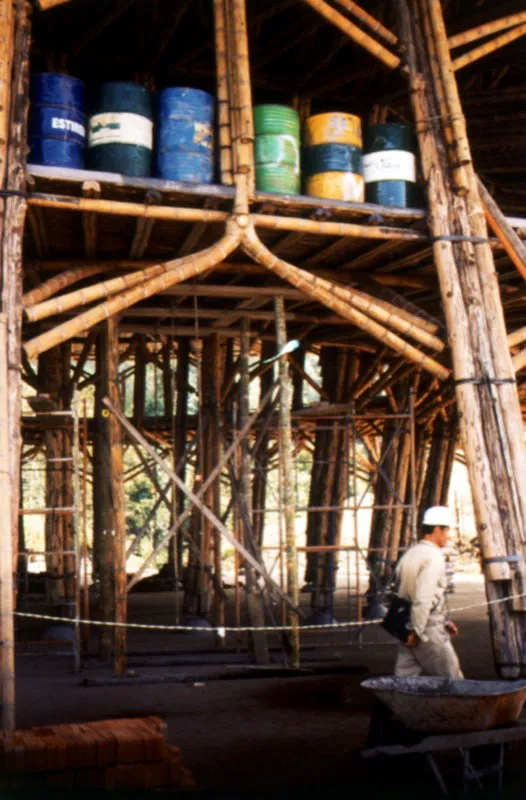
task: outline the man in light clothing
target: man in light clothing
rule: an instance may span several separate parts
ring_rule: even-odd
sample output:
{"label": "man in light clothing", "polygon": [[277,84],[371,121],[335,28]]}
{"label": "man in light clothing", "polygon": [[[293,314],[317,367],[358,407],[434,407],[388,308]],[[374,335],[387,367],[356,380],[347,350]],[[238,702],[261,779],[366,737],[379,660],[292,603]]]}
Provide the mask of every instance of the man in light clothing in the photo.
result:
{"label": "man in light clothing", "polygon": [[458,658],[450,639],[459,633],[455,623],[446,618],[444,606],[445,591],[447,586],[443,548],[447,547],[450,528],[455,526],[449,508],[442,506],[432,506],[424,512],[421,540],[407,551],[398,564],[395,571],[396,595],[411,602],[410,634],[406,643],[398,647],[394,674],[401,677],[438,676],[459,679],[463,677]]}

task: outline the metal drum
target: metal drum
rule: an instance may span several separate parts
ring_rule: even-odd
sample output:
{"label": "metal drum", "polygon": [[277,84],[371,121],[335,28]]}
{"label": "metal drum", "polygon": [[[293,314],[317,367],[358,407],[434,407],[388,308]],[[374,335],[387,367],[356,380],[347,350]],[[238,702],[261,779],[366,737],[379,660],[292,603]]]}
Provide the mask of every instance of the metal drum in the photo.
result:
{"label": "metal drum", "polygon": [[365,131],[364,144],[364,174],[366,186],[366,197],[368,202],[388,206],[404,208],[416,205],[419,201],[416,182],[416,145],[412,126],[393,123],[384,123],[369,126]]}
{"label": "metal drum", "polygon": [[81,169],[84,165],[84,151],[86,135],[85,120],[85,97],[84,84],[78,79],[68,76],[49,73],[36,73],[31,80],[31,109],[29,123],[29,162],[36,164]]}
{"label": "metal drum", "polygon": [[157,149],[156,159],[157,175],[163,179],[200,184],[211,184],[214,178],[214,143],[213,134],[214,112],[214,96],[200,90],[189,88],[168,88],[159,93],[158,104]]}
{"label": "metal drum", "polygon": [[100,88],[95,105],[95,111],[89,120],[88,147],[88,165],[90,169],[109,172],[113,172],[135,177],[143,177],[151,175],[153,148],[153,103],[151,94],[145,87],[132,83],[120,82],[104,83]]}
{"label": "metal drum", "polygon": [[359,118],[354,115],[336,112],[311,116],[306,122],[305,145],[303,154],[306,194],[316,197],[353,202],[362,202],[364,198],[361,122]]}
{"label": "metal drum", "polygon": [[259,191],[292,194],[299,194],[301,187],[300,160],[300,127],[298,114],[293,108],[279,105],[262,105],[254,107],[255,153],[256,187]]}

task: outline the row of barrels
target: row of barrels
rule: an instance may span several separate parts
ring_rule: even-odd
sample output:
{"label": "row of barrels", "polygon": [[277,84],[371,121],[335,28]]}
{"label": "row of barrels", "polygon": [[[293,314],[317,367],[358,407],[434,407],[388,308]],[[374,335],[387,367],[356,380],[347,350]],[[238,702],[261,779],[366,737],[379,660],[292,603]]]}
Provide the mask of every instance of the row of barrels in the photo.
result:
{"label": "row of barrels", "polygon": [[[93,110],[86,119],[85,84],[73,77],[48,73],[38,73],[32,77],[29,135],[30,163],[111,172],[134,177],[156,176],[166,180],[208,184],[214,182],[215,166],[213,139],[215,101],[213,96],[198,89],[179,87],[165,89],[158,94],[156,108],[152,93],[140,84],[121,82],[108,82],[100,86],[90,104]],[[416,163],[414,138],[411,126],[387,123],[368,126],[362,136],[361,119],[355,115],[338,112],[313,115],[306,120],[302,142],[299,115],[295,109],[283,105],[267,104],[254,107],[256,186],[259,191],[292,194],[304,193],[320,198],[360,202],[367,201],[389,206],[407,207],[416,204]]]}
{"label": "row of barrels", "polygon": [[29,127],[29,159],[31,163],[79,169],[86,167],[93,170],[117,173],[134,177],[147,177],[154,174],[162,179],[195,183],[212,183],[214,179],[213,127],[215,102],[213,96],[201,90],[181,87],[167,88],[158,93],[156,110],[152,93],[140,84],[122,82],[110,82],[100,85],[92,101],[93,113],[86,118],[85,86],[81,81],[72,77],[48,73],[38,73],[33,76],[31,83],[31,105]]}
{"label": "row of barrels", "polygon": [[303,189],[307,195],[323,198],[353,202],[369,202],[388,206],[407,207],[417,203],[415,142],[411,126],[391,122],[366,126],[363,137],[360,117],[351,114],[338,112],[319,114],[307,118],[301,144],[299,115],[295,109],[281,105],[261,105],[254,108],[256,185],[259,190],[297,195]]}

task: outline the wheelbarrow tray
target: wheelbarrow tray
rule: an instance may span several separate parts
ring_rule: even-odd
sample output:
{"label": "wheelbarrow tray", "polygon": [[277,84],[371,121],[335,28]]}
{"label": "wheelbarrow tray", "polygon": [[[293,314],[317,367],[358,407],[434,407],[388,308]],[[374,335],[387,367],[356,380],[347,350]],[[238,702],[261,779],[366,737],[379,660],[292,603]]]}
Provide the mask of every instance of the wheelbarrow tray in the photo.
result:
{"label": "wheelbarrow tray", "polygon": [[487,730],[502,725],[512,724],[518,719],[526,699],[526,680],[509,682],[497,681],[455,680],[437,677],[421,677],[407,678],[389,676],[364,680],[361,685],[370,690],[389,707],[395,717],[411,730],[426,732],[461,732]]}

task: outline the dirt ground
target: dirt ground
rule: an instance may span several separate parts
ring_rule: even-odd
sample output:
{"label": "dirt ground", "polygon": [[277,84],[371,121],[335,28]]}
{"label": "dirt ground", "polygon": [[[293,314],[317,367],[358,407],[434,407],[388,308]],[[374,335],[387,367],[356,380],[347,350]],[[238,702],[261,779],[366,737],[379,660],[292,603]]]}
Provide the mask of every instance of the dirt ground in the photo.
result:
{"label": "dirt ground", "polygon": [[[304,637],[306,658],[323,662],[337,673],[292,678],[274,677],[214,681],[221,669],[210,653],[214,641],[210,633],[190,635],[135,631],[130,634],[130,668],[139,675],[186,675],[190,682],[137,685],[101,686],[85,685],[84,681],[112,675],[109,669],[92,658],[80,674],[72,674],[71,657],[24,653],[21,646],[17,661],[17,727],[128,716],[156,714],[167,720],[170,741],[181,748],[185,765],[193,771],[199,790],[218,796],[243,791],[285,794],[313,790],[328,793],[357,790],[373,797],[438,796],[428,764],[417,757],[364,762],[357,756],[368,732],[371,697],[359,684],[367,676],[390,673],[395,652],[389,637],[377,628],[366,628],[361,647],[346,634],[309,634]],[[467,678],[494,679],[486,609],[479,608],[456,615],[461,632],[456,645]],[[173,597],[166,593],[130,595],[130,621],[173,624]],[[526,797],[526,785],[521,746],[513,745],[508,752],[505,785],[507,797]],[[451,609],[484,601],[483,585],[479,576],[467,575],[457,580],[457,590],[450,600]],[[455,752],[440,760],[451,786],[458,782],[461,757]],[[235,658],[230,649],[225,660]],[[308,605],[308,594],[301,598]],[[486,796],[495,796],[494,788]],[[159,655],[144,656],[149,651]]]}

